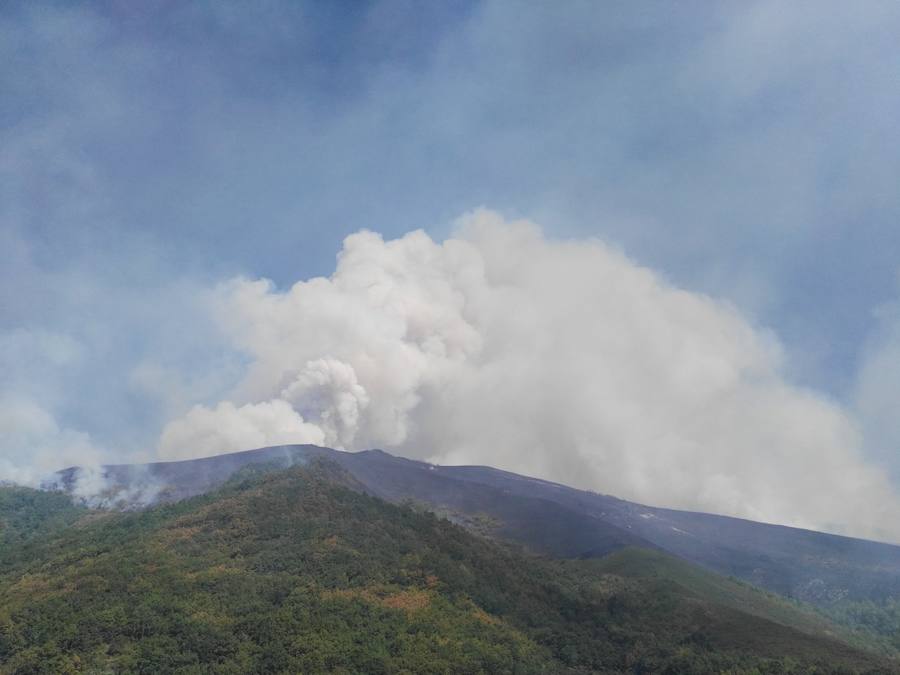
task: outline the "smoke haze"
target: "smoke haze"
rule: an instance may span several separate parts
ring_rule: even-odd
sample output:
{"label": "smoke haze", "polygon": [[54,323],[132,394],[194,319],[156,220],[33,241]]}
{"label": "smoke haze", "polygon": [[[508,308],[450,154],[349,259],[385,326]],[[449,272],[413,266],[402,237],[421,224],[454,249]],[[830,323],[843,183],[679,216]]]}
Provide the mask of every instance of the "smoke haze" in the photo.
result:
{"label": "smoke haze", "polygon": [[[407,0],[216,2],[90,0],[78,3],[36,1],[0,4],[0,477],[36,486],[51,472],[75,464],[86,495],[103,488],[101,465],[195,456],[300,440],[353,449],[373,446],[434,461],[487,463],[663,505],[701,508],[900,541],[895,492],[900,484],[900,287],[898,283],[900,139],[900,3],[889,0],[711,3],[574,2],[558,5],[494,0],[409,4]],[[482,203],[505,215],[479,211],[453,226],[454,218]]]}
{"label": "smoke haze", "polygon": [[459,221],[455,235],[440,244],[420,230],[389,241],[367,230],[347,237],[334,274],[278,290],[267,280],[236,279],[220,287],[213,305],[227,335],[249,358],[248,370],[227,399],[211,407],[197,406],[164,428],[158,451],[162,459],[186,458],[282,443],[316,443],[347,449],[379,448],[432,462],[487,464],[649,503],[896,540],[900,502],[882,473],[862,460],[860,437],[850,417],[834,402],[784,381],[780,346],[773,335],[748,323],[733,307],[712,298],[678,289],[599,240],[551,241],[532,222],[506,221],[493,211],[478,210]]}

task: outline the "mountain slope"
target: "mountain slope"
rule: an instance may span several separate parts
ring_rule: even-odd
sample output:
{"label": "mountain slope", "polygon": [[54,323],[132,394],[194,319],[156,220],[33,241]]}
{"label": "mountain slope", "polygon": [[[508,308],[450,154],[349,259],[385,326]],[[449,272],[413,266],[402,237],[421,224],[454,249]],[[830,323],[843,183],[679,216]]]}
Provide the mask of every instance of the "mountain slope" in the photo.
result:
{"label": "mountain slope", "polygon": [[845,598],[876,600],[888,597],[900,597],[900,546],[722,516],[645,506],[606,496],[519,476],[487,467],[439,467],[447,476],[502,490],[512,495],[526,494],[548,500],[584,514],[600,518],[681,557],[727,575],[732,575],[786,596],[825,606]]}
{"label": "mountain slope", "polygon": [[673,560],[664,554],[630,547],[602,559],[561,561],[537,558],[474,535],[432,514],[363,494],[361,481],[334,463],[315,460],[308,466],[283,470],[245,469],[214,493],[133,513],[86,513],[64,525],[59,520],[36,538],[29,559],[8,560],[0,569],[0,669],[2,673],[111,671],[116,672],[717,672],[728,669],[765,672],[805,672],[816,663],[821,672],[887,672],[892,665],[834,638],[829,626],[762,593]]}
{"label": "mountain slope", "polygon": [[[156,501],[171,501],[208,491],[226,480],[234,471],[251,463],[273,463],[284,467],[314,457],[328,457],[347,469],[370,493],[392,501],[416,500],[460,522],[489,530],[491,534],[522,543],[535,551],[561,557],[596,557],[629,546],[661,549],[720,573],[734,576],[781,594],[829,608],[839,601],[882,601],[900,597],[900,547],[788,527],[758,523],[734,518],[651,507],[485,467],[445,467],[399,458],[377,450],[349,454],[313,446],[283,446],[189,461],[106,467],[107,489],[97,497],[100,503],[130,507]],[[53,485],[70,490],[77,479],[76,468],[58,473]]]}

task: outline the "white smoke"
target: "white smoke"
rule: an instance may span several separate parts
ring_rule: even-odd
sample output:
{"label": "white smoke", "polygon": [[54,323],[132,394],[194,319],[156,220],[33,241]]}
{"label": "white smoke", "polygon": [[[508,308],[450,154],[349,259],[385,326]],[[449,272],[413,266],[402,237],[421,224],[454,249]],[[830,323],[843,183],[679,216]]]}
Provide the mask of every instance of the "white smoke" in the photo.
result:
{"label": "white smoke", "polygon": [[167,459],[184,459],[273,445],[296,443],[324,444],[325,434],[319,427],[305,422],[289,403],[281,399],[268,401],[236,407],[232,402],[221,402],[213,410],[197,405],[182,418],[167,425],[161,437],[161,455]]}
{"label": "white smoke", "polygon": [[94,445],[88,434],[59,426],[54,416],[47,410],[28,398],[7,396],[0,399],[0,479],[24,485],[36,486],[51,473],[63,467],[75,465],[98,465],[105,454]]}
{"label": "white smoke", "polygon": [[333,276],[302,281],[282,292],[264,280],[235,279],[221,288],[217,310],[234,344],[252,358],[246,376],[227,401],[212,408],[197,407],[165,428],[158,451],[163,458],[187,457],[281,443],[323,443],[349,449],[376,447],[435,462],[487,464],[653,504],[695,509],[882,538],[900,539],[900,501],[881,472],[864,462],[855,425],[837,405],[810,391],[791,386],[780,374],[782,354],[777,340],[722,302],[678,289],[600,241],[549,241],[532,222],[507,222],[494,212],[480,210],[462,219],[454,236],[439,244],[420,231],[387,242],[372,231],[347,237]]}
{"label": "white smoke", "polygon": [[[128,467],[127,476],[117,481],[115,475],[110,475],[110,468],[99,466],[78,467],[71,477],[71,484],[66,488],[76,502],[95,509],[107,509],[132,510],[144,508],[155,504],[159,495],[166,487],[153,474],[151,469],[146,465],[137,464]],[[46,484],[41,487],[52,489],[60,489],[64,487],[58,484]]]}
{"label": "white smoke", "polygon": [[360,415],[368,405],[369,399],[365,389],[359,384],[353,366],[329,357],[308,362],[298,376],[281,393],[281,397],[323,431],[323,443],[332,447],[342,448],[352,446],[360,421]]}
{"label": "white smoke", "polygon": [[855,408],[865,433],[867,454],[882,463],[896,480],[900,480],[900,386],[900,301],[895,300],[878,308],[875,313],[876,326],[862,350],[855,389]]}

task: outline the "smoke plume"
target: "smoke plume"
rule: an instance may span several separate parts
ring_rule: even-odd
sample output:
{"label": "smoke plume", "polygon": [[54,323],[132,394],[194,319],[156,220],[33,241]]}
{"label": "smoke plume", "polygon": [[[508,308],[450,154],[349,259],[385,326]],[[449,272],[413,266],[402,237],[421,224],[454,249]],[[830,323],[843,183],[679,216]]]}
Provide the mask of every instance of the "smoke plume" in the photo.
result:
{"label": "smoke plume", "polygon": [[282,291],[266,280],[234,279],[218,289],[215,309],[229,338],[250,360],[245,376],[226,400],[211,408],[199,406],[165,427],[158,450],[160,458],[185,458],[269,444],[319,443],[349,450],[376,447],[434,462],[487,464],[647,503],[700,510],[880,538],[900,539],[900,502],[882,472],[864,462],[858,431],[840,407],[814,392],[791,385],[781,374],[782,352],[774,335],[752,325],[728,304],[675,287],[599,240],[552,241],[533,222],[508,222],[494,212],[481,209],[460,220],[454,236],[439,244],[420,230],[390,241],[365,230],[347,238],[332,276],[301,281]]}

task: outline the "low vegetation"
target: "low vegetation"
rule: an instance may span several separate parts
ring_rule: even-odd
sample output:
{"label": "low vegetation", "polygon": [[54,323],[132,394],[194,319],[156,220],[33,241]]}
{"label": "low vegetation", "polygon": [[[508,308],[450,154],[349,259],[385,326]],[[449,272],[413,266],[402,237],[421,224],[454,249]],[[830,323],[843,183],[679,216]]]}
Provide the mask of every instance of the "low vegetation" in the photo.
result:
{"label": "low vegetation", "polygon": [[879,644],[886,653],[900,653],[900,599],[894,598],[889,598],[880,602],[868,601],[841,601],[827,608],[825,612],[831,619],[840,624],[850,627],[863,634]]}
{"label": "low vegetation", "polygon": [[0,488],[0,673],[245,673],[249,672],[426,673],[771,673],[890,672],[894,664],[846,642],[826,620],[737,582],[715,576],[657,552],[629,548],[598,560],[566,561],[542,559],[477,536],[448,521],[410,505],[396,506],[361,493],[353,479],[329,462],[314,462],[310,467],[275,471],[244,471],[215,493],[137,513],[98,513],[72,507],[62,496],[13,488]]}

